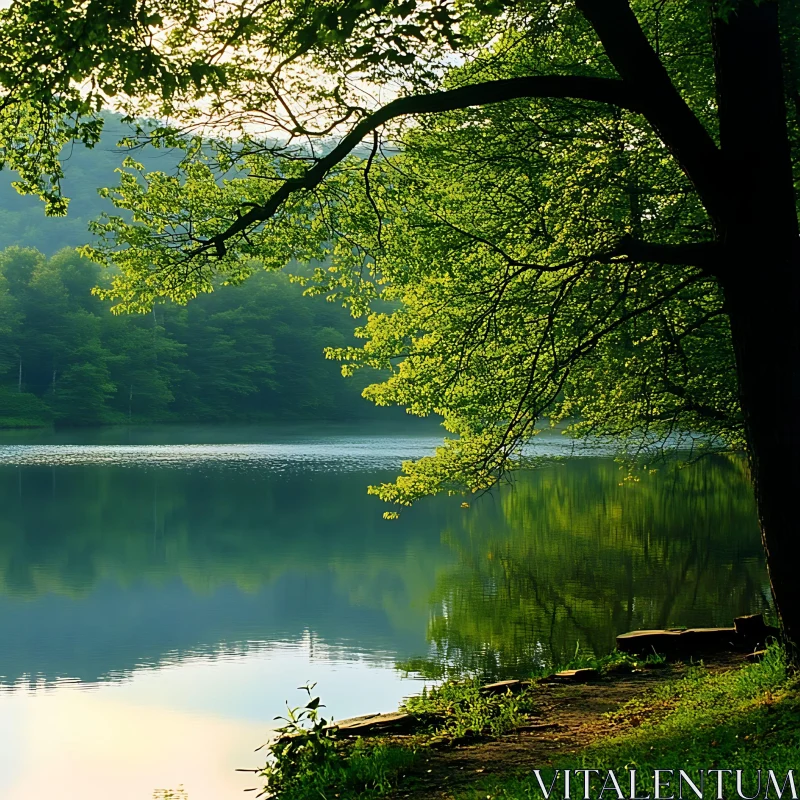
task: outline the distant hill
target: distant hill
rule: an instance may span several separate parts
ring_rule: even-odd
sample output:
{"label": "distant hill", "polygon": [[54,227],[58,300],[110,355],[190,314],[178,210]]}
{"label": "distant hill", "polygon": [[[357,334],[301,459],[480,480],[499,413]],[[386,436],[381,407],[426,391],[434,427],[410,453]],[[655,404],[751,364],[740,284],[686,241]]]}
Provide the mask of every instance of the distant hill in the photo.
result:
{"label": "distant hill", "polygon": [[[89,242],[92,236],[88,230],[89,221],[98,218],[103,211],[119,213],[108,199],[101,198],[97,192],[98,188],[115,186],[119,181],[115,171],[129,154],[151,170],[171,171],[177,163],[178,155],[174,150],[144,147],[131,153],[127,148],[117,148],[117,142],[133,131],[116,115],[108,115],[101,140],[92,150],[79,145],[70,146],[62,153],[65,175],[62,185],[65,194],[70,200],[68,216],[59,218],[45,217],[43,203],[36,197],[19,195],[12,185],[17,173],[9,171],[0,171],[0,250],[10,246],[35,247],[44,255],[51,256],[65,247],[77,247]],[[354,152],[366,157],[368,150],[357,148]],[[333,142],[327,142],[327,148],[333,146]]]}
{"label": "distant hill", "polygon": [[[20,196],[12,186],[13,172],[0,174],[0,428],[192,421],[234,421],[293,418],[354,419],[388,415],[361,398],[363,386],[379,377],[375,372],[342,381],[339,363],[324,359],[323,348],[359,344],[353,336],[354,321],[342,306],[302,296],[302,288],[282,273],[257,272],[244,285],[201,296],[185,307],[164,303],[147,315],[110,315],[107,304],[90,293],[103,279],[100,267],[80,257],[73,249],[92,240],[87,224],[105,212],[121,213],[96,190],[118,184],[117,170],[131,151],[115,146],[129,132],[118,117],[108,117],[102,139],[92,151],[76,145],[65,157],[64,194],[70,198],[69,214],[63,218],[45,217],[43,204],[36,197]],[[180,157],[176,151],[143,146],[133,154],[149,170],[173,171]]]}
{"label": "distant hill", "polygon": [[[117,179],[114,170],[120,167],[128,151],[117,147],[116,143],[130,131],[121,122],[120,117],[108,116],[100,143],[90,150],[80,145],[71,146],[63,153],[65,173],[63,185],[65,195],[71,199],[67,217],[57,218],[45,216],[43,204],[37,197],[19,195],[11,184],[18,177],[11,171],[0,171],[0,250],[13,245],[34,247],[49,257],[65,247],[77,247],[92,240],[87,224],[105,211],[113,211],[112,203],[97,194],[97,188],[117,185]],[[146,147],[135,152],[135,158],[151,169],[171,170],[177,161],[174,151]]]}

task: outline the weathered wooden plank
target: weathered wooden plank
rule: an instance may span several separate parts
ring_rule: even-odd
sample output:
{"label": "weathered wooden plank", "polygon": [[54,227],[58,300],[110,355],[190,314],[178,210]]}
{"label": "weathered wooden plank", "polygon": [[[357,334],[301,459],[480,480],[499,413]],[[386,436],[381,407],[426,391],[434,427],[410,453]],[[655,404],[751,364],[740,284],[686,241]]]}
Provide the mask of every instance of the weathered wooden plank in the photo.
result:
{"label": "weathered wooden plank", "polygon": [[516,693],[522,691],[531,685],[530,681],[518,680],[504,680],[485,685],[479,688],[480,693],[484,695],[501,694],[508,692]]}
{"label": "weathered wooden plank", "polygon": [[616,639],[617,648],[621,651],[645,655],[654,653],[665,654],[700,652],[738,647],[739,638],[734,627],[727,628],[699,628],[683,630],[654,630],[634,631],[619,635]]}
{"label": "weathered wooden plank", "polygon": [[550,683],[554,682],[559,683],[583,683],[597,680],[601,677],[599,671],[593,668],[579,668],[581,669],[564,670],[541,679],[541,682]]}
{"label": "weathered wooden plank", "polygon": [[419,726],[419,720],[410,714],[403,712],[395,712],[384,714],[377,714],[361,719],[346,720],[337,724],[337,735],[344,737],[355,736],[368,736],[391,732],[396,733],[404,733],[411,732]]}

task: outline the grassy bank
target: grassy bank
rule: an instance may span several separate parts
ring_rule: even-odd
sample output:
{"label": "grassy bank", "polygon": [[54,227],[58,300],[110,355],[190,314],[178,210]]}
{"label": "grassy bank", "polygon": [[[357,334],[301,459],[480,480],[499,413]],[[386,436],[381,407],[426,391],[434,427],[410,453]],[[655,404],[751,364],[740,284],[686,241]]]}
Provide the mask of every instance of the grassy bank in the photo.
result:
{"label": "grassy bank", "polygon": [[[279,745],[269,766],[260,776],[282,800],[373,798],[388,796],[448,797],[460,800],[526,800],[543,796],[529,764],[541,767],[548,786],[554,769],[598,769],[622,775],[630,768],[638,770],[640,792],[653,792],[651,777],[654,769],[705,770],[718,767],[744,770],[771,769],[780,774],[800,766],[800,701],[797,676],[787,668],[784,652],[773,646],[761,662],[719,671],[702,665],[658,670],[663,678],[649,679],[648,688],[604,715],[592,736],[575,749],[566,747],[554,755],[546,749],[523,766],[517,755],[523,747],[538,748],[546,737],[528,741],[513,732],[525,727],[547,727],[543,689],[535,685],[516,695],[484,696],[473,681],[452,682],[407,702],[406,709],[420,719],[423,730],[411,736],[360,739],[353,743],[339,741],[326,729],[314,698],[289,726],[289,732],[308,731]],[[581,663],[575,666],[596,666],[608,681],[649,666],[615,654],[594,664]],[[483,752],[476,743],[494,739],[492,758],[502,757],[503,747],[514,748],[514,756],[493,775],[484,775]],[[449,781],[455,767],[465,779]],[[560,699],[568,702],[570,689],[565,686]],[[755,788],[747,785],[744,793],[755,794]]]}
{"label": "grassy bank", "polygon": [[[690,669],[685,678],[670,680],[609,714],[609,723],[619,731],[614,735],[601,738],[574,757],[552,764],[558,768],[614,770],[617,775],[624,775],[628,769],[636,769],[641,779],[637,783],[643,794],[654,793],[652,776],[655,769],[685,769],[691,776],[712,768],[741,769],[751,781],[744,787],[744,795],[756,795],[755,771],[770,769],[780,775],[800,766],[800,684],[797,676],[788,670],[783,652],[775,646],[761,662],[725,672],[714,673],[701,666]],[[525,775],[479,781],[471,791],[458,792],[455,796],[465,798],[541,798],[542,794],[534,776]],[[725,777],[726,796],[734,796],[735,779]],[[548,785],[553,773],[543,773]]]}

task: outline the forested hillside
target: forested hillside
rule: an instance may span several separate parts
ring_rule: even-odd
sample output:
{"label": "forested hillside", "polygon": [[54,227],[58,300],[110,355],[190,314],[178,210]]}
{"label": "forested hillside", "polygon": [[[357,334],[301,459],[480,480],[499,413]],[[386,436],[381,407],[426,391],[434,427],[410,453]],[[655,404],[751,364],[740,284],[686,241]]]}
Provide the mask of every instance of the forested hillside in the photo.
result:
{"label": "forested hillside", "polygon": [[[17,174],[10,171],[0,172],[0,249],[12,246],[34,246],[50,257],[65,247],[77,247],[90,241],[91,235],[88,231],[88,222],[96,218],[104,211],[113,211],[112,203],[98,195],[97,188],[116,185],[118,178],[114,170],[121,166],[127,152],[116,147],[117,142],[130,131],[113,115],[108,115],[101,140],[95,148],[88,150],[81,146],[70,147],[65,154],[63,187],[66,196],[70,198],[69,211],[67,217],[45,217],[44,204],[37,197],[20,195],[11,185]],[[171,172],[177,162],[177,157],[173,151],[145,147],[134,152],[136,159],[147,165],[149,169]]]}
{"label": "forested hillside", "polygon": [[[294,417],[351,418],[375,413],[374,407],[359,396],[365,382],[341,379],[338,363],[323,360],[323,347],[351,343],[354,322],[344,310],[317,298],[303,298],[301,288],[280,274],[258,273],[243,286],[204,296],[187,306],[162,305],[146,316],[112,316],[108,305],[89,294],[102,279],[101,270],[73,250],[91,239],[87,223],[113,207],[97,194],[97,187],[114,185],[125,153],[115,144],[127,132],[115,117],[108,118],[101,143],[91,152],[76,146],[65,162],[64,192],[71,198],[68,217],[45,217],[43,205],[37,198],[19,195],[11,185],[14,173],[0,173],[0,274],[0,428],[48,424],[85,425],[182,420],[215,421]],[[136,158],[152,169],[172,170],[177,158],[171,150],[137,149]]]}
{"label": "forested hillside", "polygon": [[112,315],[105,303],[89,293],[103,278],[98,267],[69,247],[48,258],[33,248],[11,247],[0,253],[0,428],[47,424],[81,425],[174,420],[220,421],[292,417],[349,418],[375,412],[360,396],[361,385],[340,376],[338,363],[324,360],[323,346],[340,346],[352,339],[353,320],[340,308],[317,298],[307,298],[285,275],[258,272],[244,285],[201,297],[187,306],[159,305],[148,315]]}

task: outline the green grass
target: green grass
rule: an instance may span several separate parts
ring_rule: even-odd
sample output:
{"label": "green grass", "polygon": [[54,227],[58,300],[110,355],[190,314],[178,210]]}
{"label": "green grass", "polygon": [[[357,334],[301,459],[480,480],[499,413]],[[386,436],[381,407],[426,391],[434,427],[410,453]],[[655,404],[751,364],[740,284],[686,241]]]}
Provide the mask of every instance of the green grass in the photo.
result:
{"label": "green grass", "polygon": [[[577,757],[554,765],[562,769],[589,768],[614,771],[625,788],[626,769],[636,768],[639,792],[653,794],[652,776],[655,769],[684,769],[691,776],[701,769],[740,769],[752,777],[757,769],[770,769],[779,774],[800,766],[800,680],[788,670],[784,653],[779,647],[771,647],[762,662],[714,675],[701,666],[691,669],[683,679],[668,682],[631,701],[609,715],[609,720],[620,732],[591,746]],[[474,785],[470,791],[454,795],[459,800],[530,800],[543,796],[533,776],[524,775],[485,780]],[[754,795],[756,786],[745,785],[743,792]],[[542,770],[547,786],[553,772]],[[716,795],[707,788],[707,796]]]}
{"label": "green grass", "polygon": [[[512,730],[524,723],[527,717],[537,711],[536,688],[532,687],[521,692],[486,696],[480,693],[481,682],[476,677],[457,680],[450,680],[419,695],[406,700],[402,708],[412,714],[430,722],[428,733],[436,739],[460,740],[472,737],[499,736]],[[663,657],[657,656],[642,658],[615,651],[610,654],[600,657],[578,653],[563,669],[593,668],[602,674],[630,672],[637,668],[661,666],[664,662]],[[550,674],[552,670],[541,669],[534,678]]]}
{"label": "green grass", "polygon": [[378,798],[389,794],[401,781],[407,771],[416,763],[418,756],[416,749],[411,747],[398,747],[384,741],[358,739],[353,742],[341,742],[329,749],[324,757],[304,763],[302,755],[291,770],[284,769],[278,787],[264,774],[269,781],[265,796],[271,796],[271,792],[282,800],[335,800],[339,798]]}
{"label": "green grass", "polygon": [[479,692],[480,682],[473,678],[462,681],[448,682],[405,701],[403,709],[414,715],[430,722],[429,733],[440,738],[462,739],[472,737],[501,735],[519,726],[536,707],[533,690],[529,689],[517,694],[483,695]]}
{"label": "green grass", "polygon": [[[701,665],[691,667],[683,678],[664,682],[607,715],[613,734],[554,766],[559,768],[613,770],[626,787],[626,769],[636,768],[638,792],[653,795],[652,776],[655,769],[685,769],[688,773],[715,768],[742,769],[752,776],[756,769],[772,769],[777,775],[800,766],[800,678],[788,668],[783,650],[773,645],[762,662],[721,673],[711,673]],[[354,744],[336,741],[324,733],[314,707],[304,712],[315,725],[291,762],[279,763],[279,800],[352,800],[413,793],[413,786],[402,781],[425,752],[425,745],[438,740],[502,735],[523,722],[536,708],[536,687],[514,694],[482,696],[477,679],[451,681],[406,701],[405,708],[429,723],[426,732],[403,746],[391,740],[357,740]],[[457,800],[534,800],[542,797],[537,781],[529,774],[487,777],[476,781],[468,789],[447,794]],[[658,666],[663,660],[656,657],[644,660],[615,652],[602,658],[578,657],[568,667],[592,667],[606,674],[647,666]],[[553,772],[541,770],[547,785]],[[744,786],[745,793],[755,794],[755,787]]]}
{"label": "green grass", "polygon": [[618,737],[598,744],[583,754],[582,763],[601,763],[606,768],[622,769],[627,764],[635,764],[646,772],[674,764],[686,769],[705,769],[717,766],[748,770],[767,767],[777,771],[797,769],[800,764],[800,697],[797,678],[788,672],[784,651],[773,646],[762,662],[724,673],[712,674],[701,667],[694,668],[684,680],[667,683],[646,696],[630,702],[609,718],[624,730]]}

